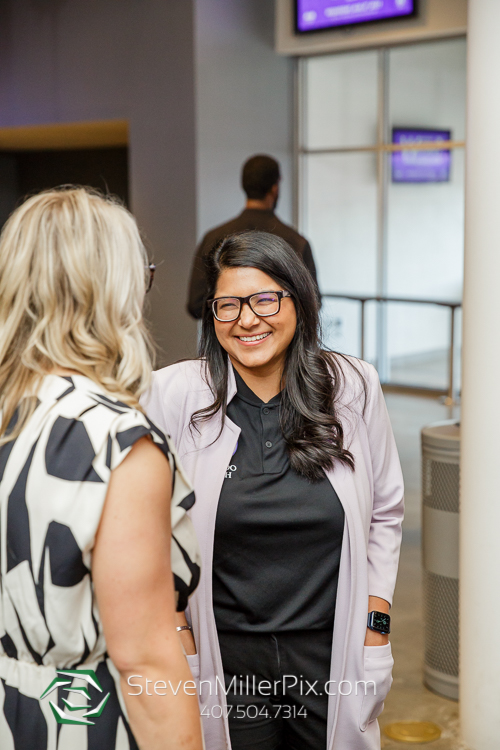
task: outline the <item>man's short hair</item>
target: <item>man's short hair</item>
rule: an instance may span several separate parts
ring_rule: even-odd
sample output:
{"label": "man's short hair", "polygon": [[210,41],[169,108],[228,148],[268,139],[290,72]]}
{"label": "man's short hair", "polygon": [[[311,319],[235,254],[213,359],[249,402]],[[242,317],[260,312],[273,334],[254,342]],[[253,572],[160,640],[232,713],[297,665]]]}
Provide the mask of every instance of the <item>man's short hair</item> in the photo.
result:
{"label": "man's short hair", "polygon": [[243,166],[242,173],[242,187],[248,199],[260,200],[264,199],[271,189],[280,179],[280,167],[278,162],[268,155],[260,154],[248,159]]}

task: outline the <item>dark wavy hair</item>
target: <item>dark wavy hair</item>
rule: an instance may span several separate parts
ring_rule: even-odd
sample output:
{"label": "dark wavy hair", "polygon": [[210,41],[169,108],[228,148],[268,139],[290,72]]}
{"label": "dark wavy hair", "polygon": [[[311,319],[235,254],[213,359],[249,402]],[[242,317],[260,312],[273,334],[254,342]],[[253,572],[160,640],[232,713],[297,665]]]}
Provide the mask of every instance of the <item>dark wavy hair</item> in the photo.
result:
{"label": "dark wavy hair", "polygon": [[[324,471],[332,468],[336,460],[354,469],[354,457],[344,444],[344,430],[335,407],[344,386],[344,373],[339,360],[353,370],[359,378],[366,402],[366,382],[362,374],[349,358],[321,347],[318,293],[311,276],[299,257],[283,239],[265,232],[251,231],[227,237],[214,248],[206,259],[208,286],[207,300],[214,297],[219,276],[224,270],[239,267],[252,267],[264,272],[285,290],[290,292],[296,308],[297,324],[295,334],[287,350],[283,375],[280,408],[280,424],[293,469],[311,481],[318,481],[324,477]],[[195,412],[191,418],[191,426],[195,428],[200,421],[209,419],[221,413],[221,432],[226,412],[229,358],[216,336],[212,311],[205,303],[202,321],[202,332],[199,349],[200,357],[205,359],[207,369],[205,376],[214,396],[213,404]]]}

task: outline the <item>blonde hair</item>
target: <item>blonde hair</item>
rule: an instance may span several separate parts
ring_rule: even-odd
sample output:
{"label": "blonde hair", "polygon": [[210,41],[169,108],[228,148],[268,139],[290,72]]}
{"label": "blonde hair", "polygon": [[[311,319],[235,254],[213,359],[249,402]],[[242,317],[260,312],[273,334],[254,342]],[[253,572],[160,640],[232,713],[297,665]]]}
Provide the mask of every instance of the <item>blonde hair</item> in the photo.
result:
{"label": "blonde hair", "polygon": [[[56,367],[72,369],[88,377],[128,404],[138,407],[138,396],[148,387],[152,366],[152,346],[143,321],[142,309],[146,287],[147,257],[135,220],[128,211],[114,200],[85,188],[66,188],[44,192],[30,198],[11,215],[0,236],[0,408],[2,416],[0,428],[0,445],[16,437],[35,408],[37,392],[45,375]],[[17,420],[13,419],[19,405]]]}

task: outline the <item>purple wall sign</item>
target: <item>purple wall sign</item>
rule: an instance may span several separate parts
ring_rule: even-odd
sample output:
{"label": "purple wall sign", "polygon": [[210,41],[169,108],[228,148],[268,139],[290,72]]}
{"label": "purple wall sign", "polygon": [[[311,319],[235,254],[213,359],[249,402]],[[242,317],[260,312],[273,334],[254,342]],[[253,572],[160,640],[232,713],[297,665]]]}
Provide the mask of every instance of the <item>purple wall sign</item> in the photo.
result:
{"label": "purple wall sign", "polygon": [[296,0],[296,30],[301,33],[315,30],[332,28],[366,22],[398,18],[412,15],[416,8],[416,0]]}
{"label": "purple wall sign", "polygon": [[[450,180],[451,153],[449,150],[433,150],[425,151],[410,150],[392,153],[392,181],[398,183],[412,183],[445,182]],[[451,139],[451,130],[432,130],[413,128],[392,128],[392,143],[410,143],[446,141]]]}

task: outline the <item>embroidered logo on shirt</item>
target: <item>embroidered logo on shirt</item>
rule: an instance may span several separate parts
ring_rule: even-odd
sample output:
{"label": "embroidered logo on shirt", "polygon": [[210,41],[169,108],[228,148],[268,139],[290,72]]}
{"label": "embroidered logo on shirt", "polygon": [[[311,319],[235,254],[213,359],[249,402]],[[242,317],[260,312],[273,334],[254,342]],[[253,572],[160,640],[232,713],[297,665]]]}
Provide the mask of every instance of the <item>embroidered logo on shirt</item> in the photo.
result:
{"label": "embroidered logo on shirt", "polygon": [[[230,464],[227,468],[225,475],[225,478],[230,478],[232,477],[232,473],[236,471],[237,469],[236,465],[232,464]],[[238,446],[238,440],[235,447],[232,456],[233,458],[236,452],[237,452]]]}
{"label": "embroidered logo on shirt", "polygon": [[225,475],[225,478],[230,478],[232,477],[232,473],[236,471],[237,470],[237,466],[233,464],[230,464],[227,468]]}

